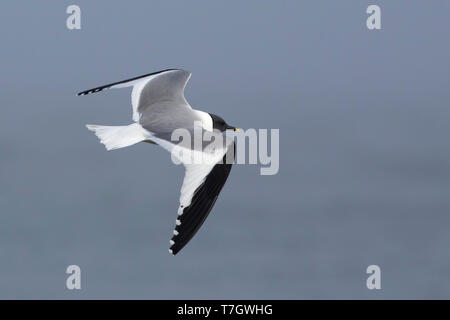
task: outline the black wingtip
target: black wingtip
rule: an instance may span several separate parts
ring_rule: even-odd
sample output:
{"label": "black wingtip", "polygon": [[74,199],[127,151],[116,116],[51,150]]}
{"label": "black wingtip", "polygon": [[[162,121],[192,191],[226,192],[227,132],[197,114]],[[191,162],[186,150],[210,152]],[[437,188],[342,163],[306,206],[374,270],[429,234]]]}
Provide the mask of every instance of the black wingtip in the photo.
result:
{"label": "black wingtip", "polygon": [[178,248],[178,250],[173,247],[175,246],[171,246],[169,249],[169,253],[174,256],[180,251]]}
{"label": "black wingtip", "polygon": [[174,256],[180,251],[182,247],[180,247],[175,241],[176,237],[175,235],[171,238],[170,242],[170,246],[171,245],[169,249],[170,254],[174,255]]}
{"label": "black wingtip", "polygon": [[101,91],[110,87],[111,86],[101,86],[103,87],[99,87],[83,91],[78,93],[77,96],[90,94],[92,93],[96,93]]}
{"label": "black wingtip", "polygon": [[96,92],[98,92],[93,90],[95,89],[92,89],[88,90],[77,93],[77,96],[87,95],[87,94]]}
{"label": "black wingtip", "polygon": [[98,87],[80,92],[76,96],[91,94],[92,93],[96,93],[109,88],[116,85],[136,80],[153,75],[169,71],[183,70],[181,69],[165,69],[159,71],[150,73],[132,78],[112,83]]}

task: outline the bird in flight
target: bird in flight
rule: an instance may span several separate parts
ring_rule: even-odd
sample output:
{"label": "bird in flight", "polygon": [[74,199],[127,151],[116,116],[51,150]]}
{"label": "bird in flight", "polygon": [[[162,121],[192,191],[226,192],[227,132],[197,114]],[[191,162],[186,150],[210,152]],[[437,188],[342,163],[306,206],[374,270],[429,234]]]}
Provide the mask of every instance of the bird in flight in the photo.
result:
{"label": "bird in flight", "polygon": [[[126,126],[113,126],[87,125],[88,129],[94,132],[109,151],[133,145],[140,142],[145,142],[159,145],[168,151],[185,166],[185,174],[182,186],[176,223],[170,243],[169,253],[176,255],[194,236],[206,219],[229,175],[232,164],[230,157],[234,160],[234,154],[235,144],[232,138],[223,136],[223,132],[229,129],[239,131],[235,127],[228,125],[220,116],[193,109],[184,98],[184,89],[191,75],[188,71],[177,69],[168,69],[156,72],[94,88],[80,92],[78,96],[99,92],[105,89],[114,88],[132,87],[131,99],[134,123]],[[192,146],[192,143],[177,144],[172,141],[171,136],[174,131],[181,128],[192,132],[198,128],[209,140],[206,145],[211,145],[211,140],[222,138],[223,143],[213,148],[205,147],[205,142],[201,143],[201,150]],[[209,160],[199,163],[186,160],[192,157],[181,157],[175,150],[181,149],[186,154],[193,154],[198,151]]]}

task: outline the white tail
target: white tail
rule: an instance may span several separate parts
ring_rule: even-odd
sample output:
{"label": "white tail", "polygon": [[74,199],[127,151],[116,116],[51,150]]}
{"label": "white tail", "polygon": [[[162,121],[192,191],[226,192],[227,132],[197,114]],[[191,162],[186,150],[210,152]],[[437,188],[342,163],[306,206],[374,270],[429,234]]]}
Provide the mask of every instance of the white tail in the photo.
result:
{"label": "white tail", "polygon": [[112,150],[130,146],[147,139],[149,136],[148,132],[140,125],[136,123],[126,126],[110,126],[90,125],[86,125],[87,128],[95,133],[100,140],[101,143],[104,144],[107,150]]}

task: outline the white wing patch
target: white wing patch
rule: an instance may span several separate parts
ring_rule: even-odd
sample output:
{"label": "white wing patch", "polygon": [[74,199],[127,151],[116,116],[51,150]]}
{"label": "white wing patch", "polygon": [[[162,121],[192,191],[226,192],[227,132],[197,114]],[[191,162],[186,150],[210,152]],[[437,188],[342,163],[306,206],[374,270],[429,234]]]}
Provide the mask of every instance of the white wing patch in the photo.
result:
{"label": "white wing patch", "polygon": [[185,167],[185,175],[181,189],[180,202],[177,214],[182,216],[184,208],[189,206],[193,197],[194,193],[197,189],[204,181],[207,176],[211,171],[215,165],[197,164],[186,164]]}
{"label": "white wing patch", "polygon": [[145,86],[154,76],[151,76],[145,80],[140,81],[133,86],[132,95],[131,94],[132,104],[133,115],[132,117],[135,122],[139,122],[141,115],[138,111],[139,101],[142,90]]}
{"label": "white wing patch", "polygon": [[133,121],[138,122],[141,116],[139,112],[138,113],[139,100],[143,89],[147,83],[159,75],[157,73],[156,75],[152,75],[147,77],[132,81],[112,86],[111,88],[123,88],[133,86],[131,97],[131,100],[133,113],[132,117]]}
{"label": "white wing patch", "polygon": [[[234,140],[221,136],[226,139],[226,146],[224,147],[211,149],[206,147],[204,152],[197,151],[186,148],[180,145],[176,145],[169,141],[154,137],[149,138],[154,141],[171,153],[179,162],[183,163],[185,170],[185,174],[181,190],[179,202],[178,215],[182,215],[184,209],[190,205],[194,194],[197,189],[205,180],[208,175],[217,163],[222,160],[227,151],[228,147],[233,143]],[[178,151],[181,147],[183,151],[183,157],[178,157],[179,153]],[[197,164],[194,160],[197,159],[202,159],[202,164]],[[188,158],[192,162],[185,163]],[[210,133],[213,135],[219,135],[216,133]]]}

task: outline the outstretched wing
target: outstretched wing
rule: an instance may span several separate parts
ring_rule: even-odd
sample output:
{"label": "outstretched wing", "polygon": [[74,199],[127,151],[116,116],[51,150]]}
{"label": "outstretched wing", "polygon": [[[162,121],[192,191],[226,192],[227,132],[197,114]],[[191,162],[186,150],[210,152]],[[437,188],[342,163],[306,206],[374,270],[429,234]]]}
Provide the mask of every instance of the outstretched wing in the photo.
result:
{"label": "outstretched wing", "polygon": [[[190,241],[205,221],[216,201],[230,173],[232,165],[225,162],[226,155],[222,163],[218,163],[211,168],[206,166],[202,168],[200,176],[203,176],[208,170],[208,173],[201,179],[200,184],[191,195],[186,197],[190,200],[189,205],[185,206],[180,203],[178,212],[179,216],[176,221],[176,225],[174,230],[174,234],[170,241],[171,246],[169,252],[175,255]],[[191,168],[186,167],[186,173],[185,182],[190,175]],[[182,197],[186,195],[182,194]]]}
{"label": "outstretched wing", "polygon": [[133,86],[132,94],[133,120],[137,122],[140,120],[142,114],[153,106],[158,106],[169,105],[172,107],[183,109],[192,109],[184,98],[184,89],[190,77],[191,73],[187,71],[178,69],[168,69],[156,72],[125,80],[98,87],[80,92],[78,95],[85,95],[98,92],[110,88],[121,88]]}
{"label": "outstretched wing", "polygon": [[[156,138],[152,139],[164,148],[171,152],[173,156],[183,163],[185,167],[185,175],[181,189],[180,202],[178,210],[178,216],[172,238],[170,241],[171,246],[169,250],[174,255],[178,253],[192,238],[203,224],[215,203],[221,190],[229,176],[234,158],[235,147],[233,139],[228,138],[218,133],[204,132],[203,135],[209,135],[208,141],[212,141],[211,137],[214,137],[214,142],[207,144],[199,151],[181,143],[176,145],[166,139]],[[203,156],[201,163],[195,162],[195,156]],[[178,157],[180,149],[185,152],[184,157]]]}

